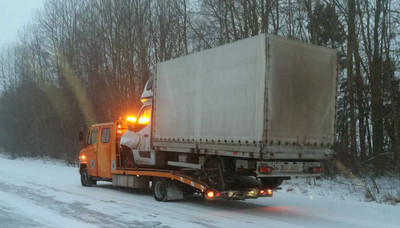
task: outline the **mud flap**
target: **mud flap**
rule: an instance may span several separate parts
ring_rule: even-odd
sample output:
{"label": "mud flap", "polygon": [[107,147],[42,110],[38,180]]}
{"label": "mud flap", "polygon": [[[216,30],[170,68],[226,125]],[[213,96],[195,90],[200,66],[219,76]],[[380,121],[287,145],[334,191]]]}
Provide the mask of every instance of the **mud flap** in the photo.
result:
{"label": "mud flap", "polygon": [[168,180],[167,183],[167,201],[174,200],[183,200],[183,193],[181,188],[173,181]]}

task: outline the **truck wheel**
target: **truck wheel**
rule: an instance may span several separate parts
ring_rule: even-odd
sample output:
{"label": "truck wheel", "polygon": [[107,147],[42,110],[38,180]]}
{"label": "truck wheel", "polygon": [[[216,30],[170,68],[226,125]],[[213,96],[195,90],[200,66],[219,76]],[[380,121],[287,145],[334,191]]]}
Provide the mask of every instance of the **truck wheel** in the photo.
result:
{"label": "truck wheel", "polygon": [[153,194],[155,200],[160,201],[167,201],[167,184],[165,179],[163,178],[158,178],[154,180],[152,184]]}
{"label": "truck wheel", "polygon": [[92,182],[91,177],[90,177],[86,168],[83,168],[81,171],[81,182],[82,186],[89,187],[91,186]]}
{"label": "truck wheel", "polygon": [[129,147],[123,145],[121,146],[121,150],[122,164],[123,168],[136,168],[137,166],[134,160],[134,157],[132,151]]}
{"label": "truck wheel", "polygon": [[223,172],[222,159],[221,159],[217,157],[210,157],[210,158],[206,160],[204,167],[205,170],[207,175],[208,181],[211,187],[212,187],[219,190],[224,190],[225,188],[224,177]]}

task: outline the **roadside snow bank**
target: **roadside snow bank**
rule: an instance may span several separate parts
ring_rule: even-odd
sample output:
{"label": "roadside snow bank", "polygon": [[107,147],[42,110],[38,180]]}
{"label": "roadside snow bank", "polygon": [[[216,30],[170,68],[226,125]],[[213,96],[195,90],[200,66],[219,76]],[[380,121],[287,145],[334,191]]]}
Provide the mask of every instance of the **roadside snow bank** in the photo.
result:
{"label": "roadside snow bank", "polygon": [[51,158],[46,156],[42,157],[18,157],[14,158],[10,155],[2,153],[0,153],[0,158],[11,159],[9,160],[26,161],[36,163],[49,164],[63,166],[70,166],[75,167],[75,166],[70,164],[65,161],[64,160]]}
{"label": "roadside snow bank", "polygon": [[382,203],[400,206],[400,180],[398,176],[385,176],[377,178],[367,177],[357,177],[353,179],[341,175],[337,175],[332,179],[300,178],[293,178],[290,180],[286,180],[282,185],[282,190],[290,194],[297,195],[306,195],[311,198],[316,197],[329,198],[349,201],[347,200]]}

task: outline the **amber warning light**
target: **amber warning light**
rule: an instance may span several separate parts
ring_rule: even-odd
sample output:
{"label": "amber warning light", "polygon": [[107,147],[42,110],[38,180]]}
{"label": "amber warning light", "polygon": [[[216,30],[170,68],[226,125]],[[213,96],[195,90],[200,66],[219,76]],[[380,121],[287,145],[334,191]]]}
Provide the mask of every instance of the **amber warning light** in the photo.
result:
{"label": "amber warning light", "polygon": [[126,119],[127,121],[132,122],[136,122],[137,118],[136,120],[136,117],[132,116],[128,116]]}

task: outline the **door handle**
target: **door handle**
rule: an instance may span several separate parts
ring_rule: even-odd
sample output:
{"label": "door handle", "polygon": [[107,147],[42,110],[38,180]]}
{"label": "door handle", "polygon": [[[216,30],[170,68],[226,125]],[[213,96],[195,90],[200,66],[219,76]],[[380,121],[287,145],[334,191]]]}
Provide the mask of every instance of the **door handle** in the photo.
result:
{"label": "door handle", "polygon": [[148,137],[150,135],[146,134],[144,135],[142,136],[144,137]]}

